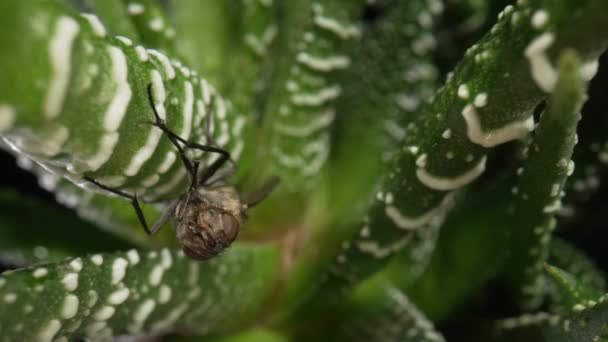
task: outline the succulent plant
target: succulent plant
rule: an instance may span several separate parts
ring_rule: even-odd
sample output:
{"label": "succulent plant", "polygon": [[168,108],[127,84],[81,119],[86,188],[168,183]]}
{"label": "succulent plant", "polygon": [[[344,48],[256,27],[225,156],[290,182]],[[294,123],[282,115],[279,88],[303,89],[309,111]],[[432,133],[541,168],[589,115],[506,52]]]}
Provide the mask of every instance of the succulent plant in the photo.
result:
{"label": "succulent plant", "polygon": [[[603,273],[608,266],[601,243],[608,144],[602,100],[607,74],[599,58],[608,46],[608,2],[601,0],[520,0],[503,8],[493,1],[407,0],[178,0],[35,0],[0,2],[0,127],[1,146],[67,209],[22,191],[9,174],[0,195],[0,341],[110,340],[122,336],[178,340],[251,341],[325,340],[336,341],[509,341],[608,341],[608,294]],[[249,208],[237,241],[219,255],[207,261],[192,260],[182,252],[171,223],[148,237],[129,203],[85,179],[139,197],[149,223],[188,188],[188,171],[171,139],[153,124],[155,111],[171,131],[186,141],[228,150],[237,170],[228,182],[244,196],[275,175],[282,182],[257,208]],[[185,155],[208,168],[218,154],[185,147]]]}

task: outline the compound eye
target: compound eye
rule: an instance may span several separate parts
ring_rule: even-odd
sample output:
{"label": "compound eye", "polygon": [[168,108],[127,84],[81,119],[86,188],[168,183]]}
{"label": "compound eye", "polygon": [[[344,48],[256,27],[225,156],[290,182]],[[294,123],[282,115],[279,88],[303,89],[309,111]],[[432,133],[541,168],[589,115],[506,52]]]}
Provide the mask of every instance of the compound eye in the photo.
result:
{"label": "compound eye", "polygon": [[239,225],[237,220],[232,216],[228,214],[222,214],[221,217],[222,222],[223,230],[226,236],[229,241],[234,241],[236,238],[238,234],[239,230]]}

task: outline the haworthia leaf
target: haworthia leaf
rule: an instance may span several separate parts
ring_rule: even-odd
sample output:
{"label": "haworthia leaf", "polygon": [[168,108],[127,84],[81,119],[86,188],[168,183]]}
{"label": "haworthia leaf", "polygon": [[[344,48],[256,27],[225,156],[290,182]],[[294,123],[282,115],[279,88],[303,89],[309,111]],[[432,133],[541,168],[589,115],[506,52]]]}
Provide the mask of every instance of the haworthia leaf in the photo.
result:
{"label": "haworthia leaf", "polygon": [[[349,241],[343,241],[346,250],[336,255],[335,261],[321,277],[321,283],[330,284],[327,288],[316,287],[310,291],[317,294],[321,288],[330,297],[329,287],[356,282],[385,264],[387,259],[406,244],[415,230],[439,224],[445,211],[449,206],[450,192],[470,183],[484,172],[488,154],[494,146],[525,136],[534,126],[531,110],[555,87],[556,75],[552,62],[553,51],[568,46],[575,48],[585,59],[594,59],[605,49],[608,39],[600,12],[608,9],[608,3],[599,0],[577,1],[520,1],[517,6],[509,6],[500,14],[498,22],[489,33],[470,49],[429,105],[424,108],[418,119],[408,126],[402,151],[392,166],[394,176],[385,180],[369,213],[362,222],[360,232]],[[301,294],[301,284],[289,289]],[[307,264],[305,273],[314,273]],[[576,10],[577,16],[568,15]]]}
{"label": "haworthia leaf", "polygon": [[[133,211],[133,208],[129,202],[117,197],[109,197],[104,194],[91,192],[77,186],[60,175],[49,172],[26,157],[17,155],[17,165],[38,176],[40,186],[46,190],[54,193],[57,202],[75,211],[80,217],[93,223],[98,227],[112,234],[139,246],[146,247],[161,247],[176,243],[173,232],[168,229],[162,230],[156,234],[152,238],[144,232],[140,223]],[[147,220],[153,222],[160,216],[156,208],[149,205],[143,205],[142,209]]]}
{"label": "haworthia leaf", "polygon": [[[378,23],[368,23],[362,27],[361,43],[364,48],[352,47],[353,65],[345,76],[344,88],[348,96],[340,99],[337,107],[342,112],[353,113],[338,120],[335,137],[337,148],[331,160],[331,174],[323,185],[332,190],[319,201],[315,201],[315,210],[310,217],[314,220],[312,224],[316,229],[311,239],[325,251],[339,251],[340,255],[331,261],[333,270],[339,272],[351,262],[347,254],[358,248],[349,241],[343,241],[345,234],[352,233],[353,225],[370,206],[369,195],[389,166],[384,165],[381,155],[385,153],[392,154],[403,136],[399,136],[416,109],[424,101],[425,93],[435,74],[433,66],[423,61],[423,57],[429,54],[433,46],[432,26],[434,17],[441,12],[442,4],[436,0],[423,3],[409,2],[395,6],[393,14],[378,19]],[[316,268],[304,263],[300,266],[303,277]],[[308,261],[322,267],[328,261],[317,262],[315,256]],[[358,152],[353,156],[346,151],[358,145]],[[383,78],[381,74],[390,71],[395,77]],[[369,98],[356,95],[359,90],[369,94]],[[360,231],[364,238],[369,234],[369,227]],[[345,172],[359,181],[349,182]],[[379,253],[388,255],[392,252],[390,248]],[[405,34],[401,29],[404,24],[409,28]],[[398,48],[395,54],[383,51]],[[403,89],[394,90],[391,86],[400,85]],[[328,213],[323,209],[329,206],[334,209]],[[402,246],[407,241],[401,241],[395,245]],[[306,292],[294,291],[298,296]],[[299,285],[307,283],[300,280]]]}
{"label": "haworthia leaf", "polygon": [[[406,126],[414,120],[419,110],[431,96],[434,88],[437,84],[438,72],[430,59],[435,47],[435,24],[443,10],[443,3],[439,1],[415,2],[378,2],[368,6],[367,11],[380,11],[379,18],[363,23],[360,43],[351,51],[352,65],[344,77],[344,96],[337,101],[337,112],[350,114],[337,117],[334,133],[330,167],[329,185],[332,190],[327,201],[332,205],[332,219],[340,223],[357,221],[370,204],[368,199],[381,179],[380,175],[395,176],[387,162],[397,153],[400,143],[404,139]],[[438,234],[438,226],[433,229],[421,230],[412,238],[403,254],[404,258],[412,258],[413,273],[417,273],[424,268]],[[336,234],[333,229],[319,232],[319,239],[323,239],[323,234]],[[350,177],[343,177],[346,169]],[[353,146],[357,146],[357,152],[353,153]]]}
{"label": "haworthia leaf", "polygon": [[275,60],[278,31],[279,11],[280,4],[274,1],[242,0],[239,5],[240,9],[239,13],[230,13],[234,16],[238,15],[240,22],[238,26],[238,36],[232,44],[230,54],[230,59],[222,61],[221,69],[224,76],[224,90],[230,97],[239,110],[246,111],[260,121],[268,95],[269,87],[277,61]]}
{"label": "haworthia leaf", "polygon": [[513,254],[508,264],[508,271],[512,281],[523,284],[522,293],[531,301],[529,305],[537,305],[545,288],[543,283],[542,266],[547,259],[551,234],[556,225],[553,215],[558,211],[561,204],[562,189],[572,167],[571,157],[576,140],[576,129],[585,95],[586,87],[580,72],[581,64],[575,52],[565,51],[559,61],[559,76],[545,110],[535,131],[534,138],[526,148],[524,164],[516,171],[519,177],[513,190],[514,195],[510,236],[515,241],[511,244],[519,246],[521,252]]}
{"label": "haworthia leaf", "polygon": [[157,335],[176,330],[189,331],[201,334],[222,331],[252,319],[252,315],[271,292],[278,268],[279,254],[274,246],[248,246],[237,243],[231,251],[209,262],[201,263],[185,258],[181,252],[172,252],[167,249],[141,254],[134,250],[112,254],[98,254],[77,258],[54,264],[42,264],[26,269],[4,273],[0,278],[0,339],[7,340],[49,341],[64,338],[93,337],[97,339],[126,334],[133,336]]}
{"label": "haworthia leaf", "polygon": [[[165,199],[174,197],[183,187],[186,181],[186,172],[169,140],[164,138],[161,131],[147,123],[153,119],[146,89],[150,83],[156,108],[169,127],[184,138],[205,144],[210,142],[205,135],[209,131],[214,144],[229,150],[234,160],[238,160],[245,142],[240,138],[247,123],[247,118],[233,112],[228,102],[222,99],[206,81],[199,78],[193,71],[155,50],[133,45],[128,40],[108,37],[103,28],[71,12],[52,0],[2,3],[2,20],[20,32],[19,40],[8,30],[1,38],[6,42],[0,49],[11,52],[0,54],[0,66],[3,77],[0,83],[0,114],[4,139],[20,153],[28,155],[41,165],[78,183],[82,183],[81,177],[86,174],[109,186],[135,191],[145,199]],[[217,158],[217,154],[205,153],[204,163]],[[38,29],[41,25],[51,27],[50,31]]]}
{"label": "haworthia leaf", "polygon": [[[337,221],[358,220],[368,204],[368,198],[388,167],[386,161],[391,159],[405,134],[405,128],[415,117],[418,110],[432,94],[437,83],[438,73],[433,63],[429,61],[435,45],[433,29],[443,6],[441,1],[415,2],[378,2],[367,7],[366,12],[380,11],[379,18],[362,23],[359,43],[350,48],[351,66],[340,79],[344,95],[336,102],[336,122],[332,134],[332,150],[330,155],[328,185],[331,189],[328,201],[332,206],[332,213]],[[349,177],[344,176],[347,171]]]}
{"label": "haworthia leaf", "polygon": [[[80,220],[67,211],[19,194],[9,189],[0,189],[0,258],[4,261],[13,261],[14,265],[25,266],[34,263],[56,261],[69,256],[75,256],[87,253],[95,253],[129,248],[130,244],[102,233],[95,227]],[[73,241],[79,241],[75,245]]]}
{"label": "haworthia leaf", "polygon": [[229,88],[231,82],[237,82],[237,80],[231,80],[226,72],[226,66],[232,64],[236,51],[236,47],[242,44],[240,31],[243,9],[239,1],[191,0],[172,1],[171,7],[172,11],[171,16],[176,29],[176,50],[198,71],[223,93]]}
{"label": "haworthia leaf", "polygon": [[433,254],[428,265],[419,277],[412,276],[411,271],[415,266],[408,263],[399,255],[392,260],[388,269],[382,273],[400,288],[404,289],[413,302],[434,322],[446,320],[458,309],[478,294],[489,279],[496,275],[510,249],[518,247],[509,245],[506,232],[508,228],[504,215],[508,206],[508,202],[503,193],[495,190],[481,193],[478,189],[473,189],[460,199],[460,203],[447,217]]}
{"label": "haworthia leaf", "polygon": [[[601,188],[603,178],[606,174],[608,163],[608,146],[605,133],[608,128],[608,120],[603,114],[602,109],[606,103],[604,98],[600,95],[602,91],[603,78],[596,78],[591,85],[589,94],[590,98],[583,111],[583,117],[579,125],[578,132],[579,141],[573,155],[573,160],[576,166],[570,180],[566,185],[562,208],[557,214],[564,218],[566,223],[583,218],[590,223],[598,220],[593,217],[598,211],[593,211],[593,206],[588,206],[593,197]],[[587,225],[583,221],[581,225]]]}
{"label": "haworthia leaf", "polygon": [[608,295],[605,294],[594,299],[578,303],[573,308],[575,313],[562,318],[559,325],[547,326],[544,330],[547,341],[568,342],[594,342],[606,340],[606,327],[608,327]]}
{"label": "haworthia leaf", "polygon": [[288,337],[275,331],[262,328],[257,328],[249,331],[218,337],[187,337],[173,338],[172,340],[176,342],[289,342],[290,340]]}
{"label": "haworthia leaf", "polygon": [[[188,58],[191,64],[213,81],[222,94],[230,98],[236,109],[258,122],[262,116],[268,95],[268,88],[278,60],[276,56],[276,46],[278,31],[279,9],[282,5],[278,2],[251,0],[227,1],[194,1],[186,0],[171,3],[172,14],[178,33],[176,41],[178,52]],[[236,176],[239,181],[244,178],[253,180],[247,184],[253,188],[259,186],[260,179],[256,179],[257,174],[263,172],[257,160],[257,143],[245,144],[238,170],[250,172],[239,172]],[[249,129],[250,136],[242,137],[248,141],[257,141],[256,131]],[[251,168],[253,162],[256,167]]]}
{"label": "haworthia leaf", "polygon": [[544,337],[542,333],[538,328],[547,327],[557,327],[557,325],[561,323],[559,315],[543,312],[538,312],[536,313],[527,313],[517,317],[509,318],[500,320],[497,322],[502,336],[510,336],[515,332],[521,332],[523,331],[535,335],[534,340],[544,341]]}
{"label": "haworthia leaf", "polygon": [[348,341],[413,341],[436,342],[445,341],[444,337],[435,329],[433,325],[425,316],[408,298],[404,293],[389,284],[383,284],[378,282],[365,285],[356,291],[347,305],[348,309],[344,313],[344,319],[337,327],[339,340]]}
{"label": "haworthia leaf", "polygon": [[[460,19],[456,23],[452,23],[455,27],[455,32],[449,32],[462,35],[462,34],[474,32],[482,27],[489,18],[489,9],[494,4],[483,1],[475,0],[467,0],[457,3],[447,2],[448,11],[452,13],[452,18],[456,18]],[[497,7],[503,4],[496,4]]]}
{"label": "haworthia leaf", "polygon": [[[328,130],[335,116],[334,102],[342,92],[342,85],[335,82],[333,76],[351,66],[351,58],[346,54],[348,48],[361,33],[356,21],[364,1],[286,1],[283,5],[283,19],[278,26],[277,46],[280,56],[267,103],[261,145],[263,149],[268,149],[269,170],[265,174],[276,174],[283,179],[283,190],[289,190],[295,193],[310,189],[326,160],[329,152],[329,139]],[[277,205],[282,204],[277,198]]]}
{"label": "haworthia leaf", "polygon": [[[99,228],[109,233],[142,247],[158,247],[176,244],[174,233],[171,229],[161,230],[152,237],[145,233],[129,202],[117,197],[109,197],[104,194],[87,191],[64,179],[58,179],[52,189],[56,196],[57,201],[69,208],[74,209],[80,217],[93,223]],[[142,210],[148,222],[153,222],[159,218],[159,209],[150,205],[143,205]],[[46,180],[54,177],[50,174],[44,174],[40,178]],[[55,179],[60,178],[55,175]]]}
{"label": "haworthia leaf", "polygon": [[156,0],[140,0],[136,1],[122,0],[123,6],[123,11],[127,14],[136,30],[140,40],[141,44],[149,48],[153,48],[168,53],[174,54],[174,40],[176,33],[175,29],[170,22],[164,10],[161,6],[160,1]]}
{"label": "haworthia leaf", "polygon": [[586,303],[593,302],[596,298],[600,297],[602,293],[601,289],[596,288],[589,286],[589,284],[581,282],[573,275],[557,267],[546,264],[544,269],[555,286],[555,292],[554,296],[555,304],[561,306],[568,313],[574,313],[583,309],[585,304],[581,305],[578,303]]}
{"label": "haworthia leaf", "polygon": [[137,43],[141,43],[141,39],[128,15],[127,10],[123,4],[122,0],[94,0],[89,2],[91,5],[95,13],[111,35],[127,37]]}
{"label": "haworthia leaf", "polygon": [[550,246],[549,263],[562,269],[575,276],[577,280],[589,287],[598,289],[603,293],[606,289],[606,281],[603,273],[593,261],[585,253],[563,239],[557,238],[553,238]]}

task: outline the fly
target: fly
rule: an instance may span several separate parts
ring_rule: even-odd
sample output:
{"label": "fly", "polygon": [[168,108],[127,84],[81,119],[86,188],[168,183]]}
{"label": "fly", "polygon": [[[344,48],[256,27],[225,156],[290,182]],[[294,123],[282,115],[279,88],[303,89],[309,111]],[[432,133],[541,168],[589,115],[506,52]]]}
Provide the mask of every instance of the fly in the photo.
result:
{"label": "fly", "polygon": [[[183,252],[190,257],[197,260],[207,260],[217,255],[227,248],[237,237],[245,219],[246,210],[256,205],[269,195],[279,181],[277,177],[272,177],[256,191],[248,196],[241,196],[236,188],[224,182],[227,178],[234,174],[235,168],[227,169],[221,169],[227,162],[232,162],[229,152],[218,147],[198,144],[185,140],[170,130],[158,114],[152,96],[150,83],[147,88],[149,102],[154,112],[155,122],[148,122],[163,131],[177,149],[181,159],[188,172],[191,182],[185,193],[169,203],[157,221],[150,228],[144,216],[136,193],[132,195],[119,190],[106,186],[87,176],[84,179],[105,190],[130,200],[138,218],[145,231],[150,235],[154,234],[166,223],[171,220],[174,224],[176,236],[182,247]],[[199,173],[199,161],[190,159],[185,152],[185,148],[197,149],[206,152],[217,153],[221,156]]]}

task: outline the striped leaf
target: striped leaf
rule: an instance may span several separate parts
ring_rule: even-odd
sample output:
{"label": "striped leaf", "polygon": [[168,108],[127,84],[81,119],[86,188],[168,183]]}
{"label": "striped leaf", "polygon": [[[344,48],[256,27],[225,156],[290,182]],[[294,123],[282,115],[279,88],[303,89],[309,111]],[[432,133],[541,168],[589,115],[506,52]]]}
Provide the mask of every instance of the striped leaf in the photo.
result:
{"label": "striped leaf", "polygon": [[[61,175],[78,184],[85,174],[106,185],[139,193],[144,199],[153,200],[172,198],[182,191],[187,181],[186,172],[169,140],[164,138],[161,131],[147,123],[154,118],[148,101],[147,86],[151,83],[153,100],[160,115],[171,129],[184,138],[204,144],[209,143],[206,132],[210,130],[212,143],[231,151],[233,159],[238,161],[245,142],[241,138],[248,119],[232,111],[230,103],[222,99],[208,83],[192,71],[158,51],[134,45],[128,38],[108,36],[104,27],[94,16],[80,16],[52,1],[35,1],[26,3],[3,3],[3,20],[20,32],[20,38],[6,31],[2,50],[12,52],[2,54],[0,62],[3,76],[1,104],[2,132],[4,138],[17,153],[28,156],[53,173]],[[205,153],[204,163],[217,158],[217,154]],[[28,65],[35,65],[30,76],[22,74]],[[40,25],[51,27],[50,32],[39,30]]]}
{"label": "striped leaf", "polygon": [[576,130],[586,91],[586,85],[581,76],[581,63],[575,52],[567,50],[563,53],[559,62],[559,76],[552,94],[548,100],[546,108],[535,131],[534,138],[524,148],[524,162],[517,171],[518,179],[512,190],[514,198],[511,210],[512,214],[510,237],[513,241],[512,245],[520,247],[522,252],[513,254],[508,263],[508,276],[522,287],[521,292],[529,301],[528,305],[533,307],[539,304],[545,289],[542,272],[543,264],[547,260],[551,236],[556,224],[554,215],[560,208],[564,185],[573,167],[571,159],[576,139]]}
{"label": "striped leaf", "polygon": [[138,0],[137,2],[125,0],[121,0],[123,4],[122,10],[116,11],[126,13],[130,19],[132,24],[136,31],[142,45],[168,53],[174,53],[174,39],[177,32],[170,22],[164,10],[161,6],[160,1],[152,0]]}
{"label": "striped leaf", "polygon": [[[603,30],[603,18],[598,13],[608,8],[606,2],[590,0],[557,2],[547,1],[522,1],[516,6],[507,6],[490,32],[468,50],[463,59],[431,102],[407,128],[401,151],[391,166],[392,177],[385,178],[367,215],[362,219],[357,233],[338,243],[345,248],[331,256],[335,259],[327,267],[322,264],[316,270],[311,266],[315,261],[301,262],[301,268],[295,270],[297,276],[315,278],[314,285],[307,289],[300,278],[296,277],[299,283],[293,285],[288,293],[301,301],[303,292],[308,298],[314,294],[324,294],[318,298],[321,306],[337,298],[332,290],[357,282],[385,265],[392,255],[405,246],[417,230],[441,224],[445,213],[450,207],[450,194],[475,180],[484,172],[488,158],[496,146],[526,136],[534,127],[532,111],[555,86],[557,72],[553,66],[553,52],[566,46],[575,48],[583,58],[593,61],[605,48],[608,42],[608,33]],[[579,15],[574,17],[568,14],[575,10]],[[335,232],[351,231],[331,228]],[[314,306],[308,305],[302,310],[310,310]]]}
{"label": "striped leaf", "polygon": [[[132,247],[132,245],[109,235],[101,232],[93,225],[77,218],[67,210],[61,210],[33,198],[19,194],[12,190],[1,188],[0,195],[0,263],[6,267],[24,267],[34,263],[57,261],[70,256],[75,256],[87,253],[96,253],[112,251]],[[72,242],[78,240],[78,245]]]}
{"label": "striped leaf", "polygon": [[405,293],[383,281],[371,281],[365,283],[354,291],[346,305],[347,309],[343,311],[342,321],[337,326],[337,341],[404,341],[441,342],[446,341],[442,335],[408,297]]}
{"label": "striped leaf", "polygon": [[294,193],[309,190],[315,181],[328,156],[330,143],[328,130],[336,115],[334,104],[336,99],[341,95],[343,87],[335,79],[336,74],[351,67],[351,59],[346,53],[360,35],[360,29],[356,21],[364,1],[286,1],[283,6],[283,18],[278,27],[279,35],[277,45],[281,58],[275,67],[276,73],[273,79],[266,106],[262,134],[262,148],[268,149],[269,169],[266,173],[279,175],[284,181],[284,189]]}
{"label": "striped leaf", "polygon": [[177,329],[202,334],[224,330],[250,320],[271,291],[277,273],[279,258],[275,246],[250,246],[240,245],[232,248],[231,252],[206,263],[199,263],[184,257],[183,253],[163,249],[142,254],[135,250],[111,254],[98,254],[66,260],[58,263],[37,265],[27,269],[3,273],[0,277],[0,336],[4,340],[50,341],[83,338],[107,339],[117,335],[146,336],[163,334]]}

